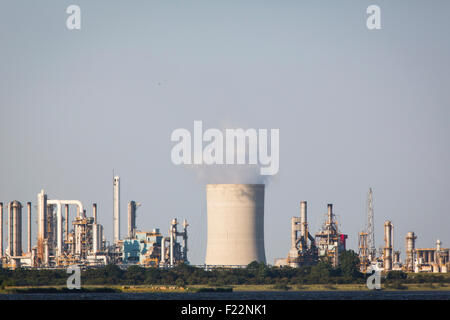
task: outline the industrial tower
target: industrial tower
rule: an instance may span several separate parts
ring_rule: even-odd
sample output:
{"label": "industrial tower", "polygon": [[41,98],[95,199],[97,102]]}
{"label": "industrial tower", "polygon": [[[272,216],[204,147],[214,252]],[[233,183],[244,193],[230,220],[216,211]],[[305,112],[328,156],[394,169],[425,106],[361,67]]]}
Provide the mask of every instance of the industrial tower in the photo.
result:
{"label": "industrial tower", "polygon": [[369,248],[368,253],[371,260],[375,258],[376,252],[375,244],[374,225],[374,218],[373,197],[373,192],[372,188],[369,188],[367,199],[367,226],[366,230],[368,239],[368,244]]}

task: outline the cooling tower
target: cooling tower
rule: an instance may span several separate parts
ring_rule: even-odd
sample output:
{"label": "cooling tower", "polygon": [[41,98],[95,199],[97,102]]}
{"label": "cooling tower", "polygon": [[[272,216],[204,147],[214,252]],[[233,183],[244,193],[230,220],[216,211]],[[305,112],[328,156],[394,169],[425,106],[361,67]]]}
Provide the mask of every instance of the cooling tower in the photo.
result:
{"label": "cooling tower", "polygon": [[264,184],[208,184],[206,188],[207,202],[207,247],[205,265],[243,266],[248,264],[253,261],[266,262],[264,243]]}

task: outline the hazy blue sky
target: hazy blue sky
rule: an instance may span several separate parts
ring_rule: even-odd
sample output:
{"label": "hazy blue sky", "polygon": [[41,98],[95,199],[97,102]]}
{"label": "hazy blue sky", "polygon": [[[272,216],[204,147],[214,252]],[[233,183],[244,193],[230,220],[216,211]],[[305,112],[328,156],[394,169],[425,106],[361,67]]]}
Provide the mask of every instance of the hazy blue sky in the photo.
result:
{"label": "hazy blue sky", "polygon": [[[450,186],[449,120],[450,116],[450,1],[444,1],[120,1],[2,1],[0,8],[0,201],[32,201],[35,207],[37,194],[43,187],[51,199],[81,199],[91,215],[91,202],[98,202],[100,220],[110,241],[112,237],[112,168],[121,178],[122,237],[126,229],[126,206],[129,199],[142,202],[137,219],[139,229],[146,230],[159,227],[166,235],[171,217],[187,218],[190,223],[190,261],[196,264],[203,263],[206,249],[206,217],[205,184],[209,182],[237,182],[233,167],[222,170],[184,168],[173,165],[170,159],[172,131],[177,128],[193,129],[193,120],[202,120],[205,128],[280,128],[280,172],[270,180],[266,190],[265,223],[266,256],[271,264],[274,257],[286,257],[290,244],[290,216],[299,215],[299,201],[307,200],[310,229],[315,233],[323,221],[327,203],[333,203],[343,231],[349,235],[349,247],[357,250],[357,233],[365,226],[365,204],[368,187],[374,188],[376,247],[383,245],[382,224],[388,218],[395,226],[395,246],[404,252],[405,233],[416,231],[418,247],[431,247],[439,237],[446,248],[450,246],[450,218],[448,206]],[[377,3],[381,8],[382,30],[369,31],[366,27],[366,7]],[[66,9],[71,3],[81,6],[81,31],[69,31],[66,27]],[[238,182],[247,182],[248,173]]]}

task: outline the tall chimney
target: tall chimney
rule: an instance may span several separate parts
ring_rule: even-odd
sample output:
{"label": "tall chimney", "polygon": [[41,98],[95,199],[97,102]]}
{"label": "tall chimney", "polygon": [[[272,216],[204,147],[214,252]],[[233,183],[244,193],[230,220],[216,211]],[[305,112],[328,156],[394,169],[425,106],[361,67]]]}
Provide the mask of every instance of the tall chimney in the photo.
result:
{"label": "tall chimney", "polygon": [[332,210],[333,208],[333,204],[329,204],[327,205],[328,209],[328,224],[331,224],[333,220],[333,214]]}
{"label": "tall chimney", "polygon": [[97,204],[95,203],[93,203],[93,212],[94,224],[97,224]]}
{"label": "tall chimney", "polygon": [[128,204],[128,237],[130,238],[134,238],[135,234],[136,224],[136,202],[132,200]]}

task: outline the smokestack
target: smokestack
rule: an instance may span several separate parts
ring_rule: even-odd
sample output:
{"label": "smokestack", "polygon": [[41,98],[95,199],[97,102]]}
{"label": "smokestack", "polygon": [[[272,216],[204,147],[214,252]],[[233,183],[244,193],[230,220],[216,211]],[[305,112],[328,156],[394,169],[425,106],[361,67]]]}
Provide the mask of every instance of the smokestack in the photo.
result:
{"label": "smokestack", "polygon": [[94,224],[97,224],[97,204],[95,203],[93,203],[93,212]]}
{"label": "smokestack", "polygon": [[113,180],[113,225],[114,227],[113,232],[113,236],[114,244],[117,244],[120,239],[120,180],[119,176],[115,176]]}
{"label": "smokestack", "polygon": [[27,229],[28,239],[27,243],[28,245],[28,252],[30,252],[31,254],[32,249],[31,244],[31,240],[32,236],[31,231],[31,202],[27,202],[27,206],[28,216],[27,226],[28,230]]}
{"label": "smokestack", "polygon": [[4,203],[0,202],[0,258],[3,257],[3,204]]}
{"label": "smokestack", "polygon": [[333,220],[333,204],[329,204],[327,205],[328,211],[328,224],[331,224]]}
{"label": "smokestack", "polygon": [[306,241],[308,237],[307,224],[307,203],[306,201],[302,201],[300,204],[300,214],[301,230],[300,228],[301,235],[305,240]]}
{"label": "smokestack", "polygon": [[130,201],[128,204],[128,237],[130,238],[134,238],[135,234],[136,224],[136,202],[134,201]]}

